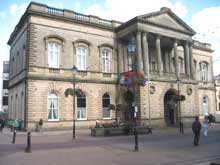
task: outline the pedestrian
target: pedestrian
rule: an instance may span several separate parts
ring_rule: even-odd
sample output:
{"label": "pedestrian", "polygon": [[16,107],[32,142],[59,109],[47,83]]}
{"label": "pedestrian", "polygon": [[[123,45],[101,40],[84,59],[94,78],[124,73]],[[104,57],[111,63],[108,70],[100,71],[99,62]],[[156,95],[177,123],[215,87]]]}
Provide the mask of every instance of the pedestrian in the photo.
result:
{"label": "pedestrian", "polygon": [[207,136],[208,136],[208,133],[209,121],[207,116],[205,116],[203,122],[203,127],[204,135]]}
{"label": "pedestrian", "polygon": [[1,118],[0,121],[0,132],[2,132],[5,124],[4,120]]}
{"label": "pedestrian", "polygon": [[43,130],[43,119],[40,119],[38,124],[39,132],[42,132]]}
{"label": "pedestrian", "polygon": [[200,135],[201,125],[200,120],[199,122],[199,117],[197,116],[196,115],[195,120],[192,125],[192,130],[194,134],[194,145],[197,146],[198,146],[199,142]]}
{"label": "pedestrian", "polygon": [[16,130],[18,129],[19,125],[19,123],[17,119],[14,119],[13,124],[13,129]]}

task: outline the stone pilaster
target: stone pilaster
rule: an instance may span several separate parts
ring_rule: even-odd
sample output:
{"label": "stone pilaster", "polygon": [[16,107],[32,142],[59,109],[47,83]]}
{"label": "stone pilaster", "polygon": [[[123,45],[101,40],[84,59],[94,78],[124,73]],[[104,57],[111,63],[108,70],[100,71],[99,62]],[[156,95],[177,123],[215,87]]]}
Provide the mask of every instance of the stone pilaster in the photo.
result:
{"label": "stone pilaster", "polygon": [[174,42],[174,58],[175,62],[174,63],[175,69],[175,73],[177,76],[178,78],[179,75],[178,62],[177,47],[178,45],[176,39]]}
{"label": "stone pilaster", "polygon": [[190,76],[193,80],[194,78],[194,67],[193,64],[194,66],[193,59],[192,47],[192,43],[189,43],[189,55],[190,69]]}
{"label": "stone pilaster", "polygon": [[190,67],[189,63],[190,65],[189,56],[189,46],[187,40],[184,44],[184,55],[185,69],[185,73],[189,79],[190,76]]}
{"label": "stone pilaster", "polygon": [[156,38],[156,48],[157,56],[158,70],[159,74],[162,75],[162,67],[163,69],[162,65],[161,52],[160,38],[159,34]]}
{"label": "stone pilaster", "polygon": [[143,66],[144,74],[147,75],[147,68],[149,71],[149,51],[148,47],[147,34],[145,31],[142,35],[142,39],[143,51]]}
{"label": "stone pilaster", "polygon": [[142,72],[143,70],[142,55],[141,40],[141,32],[137,32],[136,35],[136,42],[137,46],[136,47],[137,51],[136,58],[136,65],[137,69],[136,67],[137,71],[138,71]]}

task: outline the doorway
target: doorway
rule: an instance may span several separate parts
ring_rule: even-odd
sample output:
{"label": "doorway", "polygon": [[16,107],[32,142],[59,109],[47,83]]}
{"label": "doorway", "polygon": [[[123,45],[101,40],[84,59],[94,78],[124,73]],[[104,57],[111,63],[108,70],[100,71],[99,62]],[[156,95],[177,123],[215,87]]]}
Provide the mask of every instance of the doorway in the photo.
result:
{"label": "doorway", "polygon": [[178,95],[178,91],[176,89],[172,88],[170,89],[165,93],[164,100],[164,119],[167,126],[177,126],[178,120],[178,103],[176,99],[175,100],[177,93]]}

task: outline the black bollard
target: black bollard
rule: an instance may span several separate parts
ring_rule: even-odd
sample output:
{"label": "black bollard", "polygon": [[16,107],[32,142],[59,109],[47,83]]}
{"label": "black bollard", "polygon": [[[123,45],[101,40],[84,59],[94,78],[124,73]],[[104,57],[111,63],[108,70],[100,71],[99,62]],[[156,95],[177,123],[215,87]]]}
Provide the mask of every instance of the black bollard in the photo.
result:
{"label": "black bollard", "polygon": [[183,135],[184,133],[184,127],[182,122],[180,122],[180,131]]}
{"label": "black bollard", "polygon": [[29,131],[27,134],[27,146],[25,150],[25,152],[30,153],[31,151],[31,133]]}
{"label": "black bollard", "polygon": [[135,143],[135,150],[133,151],[138,152],[139,150],[138,141],[138,137],[137,126],[134,127]]}
{"label": "black bollard", "polygon": [[12,144],[15,144],[16,136],[16,130],[14,128],[13,135]]}

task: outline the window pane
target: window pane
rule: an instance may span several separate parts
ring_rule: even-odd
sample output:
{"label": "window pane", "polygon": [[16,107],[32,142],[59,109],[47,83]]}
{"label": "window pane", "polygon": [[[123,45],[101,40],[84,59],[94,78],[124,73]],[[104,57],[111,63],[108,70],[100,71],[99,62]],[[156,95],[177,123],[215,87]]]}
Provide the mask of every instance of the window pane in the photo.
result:
{"label": "window pane", "polygon": [[49,67],[58,68],[59,66],[59,59],[60,49],[60,45],[56,43],[49,43],[48,46],[48,59]]}
{"label": "window pane", "polygon": [[86,107],[86,101],[85,97],[77,97],[77,107]]}
{"label": "window pane", "polygon": [[107,108],[103,108],[103,118],[110,118],[110,110]]}
{"label": "window pane", "polygon": [[51,120],[57,119],[59,118],[58,115],[58,98],[56,94],[52,93],[50,95],[49,93],[48,100],[48,119]]}
{"label": "window pane", "polygon": [[86,48],[80,47],[77,48],[77,54],[76,52],[77,56],[77,66],[79,70],[86,70],[86,58],[87,52]]}

